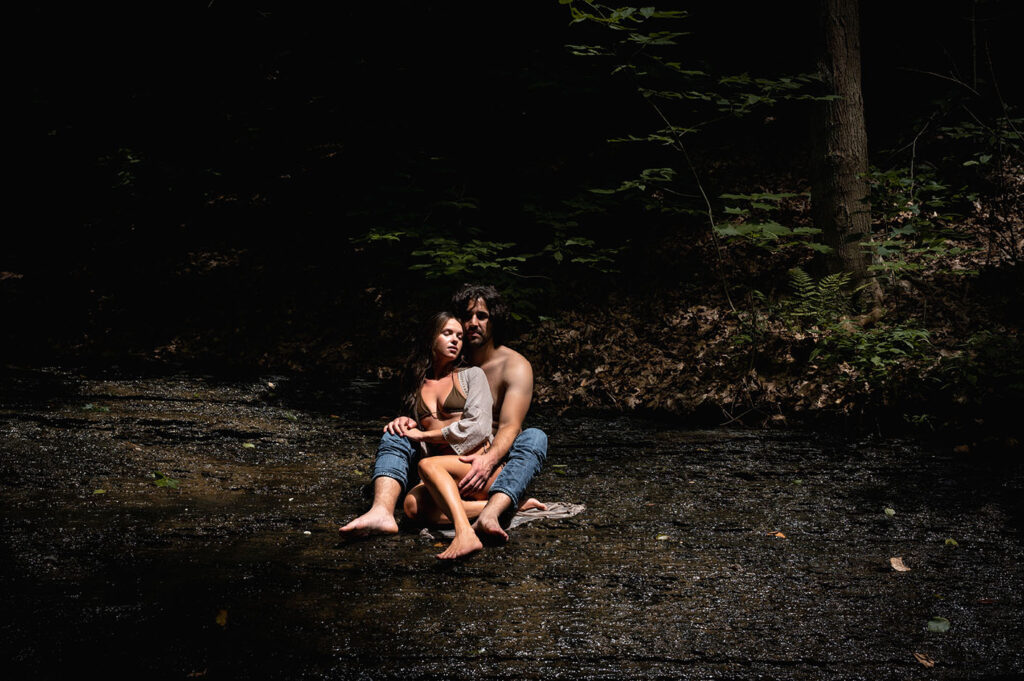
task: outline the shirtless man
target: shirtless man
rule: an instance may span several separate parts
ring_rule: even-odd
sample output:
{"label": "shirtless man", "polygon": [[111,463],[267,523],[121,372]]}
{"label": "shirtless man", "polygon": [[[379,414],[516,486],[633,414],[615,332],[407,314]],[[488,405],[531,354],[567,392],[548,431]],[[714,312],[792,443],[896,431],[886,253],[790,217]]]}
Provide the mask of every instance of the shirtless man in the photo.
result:
{"label": "shirtless man", "polygon": [[[534,427],[523,431],[522,426],[532,400],[533,386],[532,366],[525,357],[503,344],[507,310],[497,291],[491,286],[464,285],[452,298],[453,309],[458,312],[465,328],[464,344],[467,362],[484,370],[492,393],[497,429],[492,444],[481,453],[459,458],[472,467],[458,485],[464,496],[481,491],[497,466],[504,461],[504,467],[491,487],[488,502],[473,525],[478,535],[485,539],[507,541],[508,536],[501,524],[523,500],[526,487],[540,469],[547,456],[547,436]],[[406,429],[416,427],[416,421],[403,415],[387,424],[377,454],[374,476],[374,502],[369,511],[340,528],[342,536],[362,536],[370,534],[393,534],[399,530],[393,512],[399,499],[409,487],[408,472],[414,469],[420,454],[419,448],[404,436]]]}

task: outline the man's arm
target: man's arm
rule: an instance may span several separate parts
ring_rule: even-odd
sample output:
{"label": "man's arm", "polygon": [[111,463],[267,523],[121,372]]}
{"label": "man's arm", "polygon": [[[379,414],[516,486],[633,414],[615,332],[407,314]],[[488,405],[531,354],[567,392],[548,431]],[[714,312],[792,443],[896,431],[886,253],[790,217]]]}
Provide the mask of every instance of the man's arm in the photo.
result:
{"label": "man's arm", "polygon": [[508,359],[505,369],[505,377],[507,385],[499,416],[498,430],[492,443],[483,453],[459,458],[464,462],[471,464],[471,469],[459,484],[460,493],[467,494],[482,491],[492,473],[508,452],[522,428],[532,400],[533,390],[533,376],[532,367],[528,361],[520,355],[516,354]]}

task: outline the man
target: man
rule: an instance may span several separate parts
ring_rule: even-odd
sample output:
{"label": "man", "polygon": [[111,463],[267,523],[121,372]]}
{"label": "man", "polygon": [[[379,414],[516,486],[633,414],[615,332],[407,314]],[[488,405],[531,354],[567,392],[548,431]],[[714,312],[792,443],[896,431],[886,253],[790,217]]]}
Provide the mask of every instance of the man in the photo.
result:
{"label": "man", "polygon": [[[503,344],[507,313],[507,309],[495,287],[466,284],[452,296],[452,306],[464,324],[464,353],[469,363],[484,370],[492,393],[496,431],[492,443],[481,453],[459,458],[472,467],[458,485],[464,495],[481,491],[495,469],[507,457],[504,467],[490,489],[488,501],[472,527],[482,539],[507,541],[508,536],[501,524],[504,519],[510,518],[524,497],[525,488],[540,469],[547,456],[547,436],[534,427],[523,431],[522,426],[532,400],[533,386],[532,366],[526,358]],[[378,450],[374,476],[374,500],[371,510],[339,529],[342,536],[362,536],[370,534],[393,534],[399,530],[393,513],[399,498],[408,488],[408,475],[420,455],[420,449],[404,436],[406,429],[417,427],[416,421],[403,415],[387,425]]]}

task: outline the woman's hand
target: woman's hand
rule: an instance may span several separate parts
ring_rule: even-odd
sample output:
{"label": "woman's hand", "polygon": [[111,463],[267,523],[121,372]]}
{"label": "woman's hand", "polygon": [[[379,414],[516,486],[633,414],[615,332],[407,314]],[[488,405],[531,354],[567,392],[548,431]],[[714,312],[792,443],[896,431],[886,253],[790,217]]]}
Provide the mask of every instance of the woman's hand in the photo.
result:
{"label": "woman's hand", "polygon": [[390,434],[398,436],[405,436],[407,429],[416,428],[418,424],[415,420],[407,416],[400,416],[391,421],[384,427],[384,431]]}
{"label": "woman's hand", "polygon": [[424,441],[426,437],[426,433],[418,428],[416,427],[405,429],[404,436],[414,442],[420,442]]}

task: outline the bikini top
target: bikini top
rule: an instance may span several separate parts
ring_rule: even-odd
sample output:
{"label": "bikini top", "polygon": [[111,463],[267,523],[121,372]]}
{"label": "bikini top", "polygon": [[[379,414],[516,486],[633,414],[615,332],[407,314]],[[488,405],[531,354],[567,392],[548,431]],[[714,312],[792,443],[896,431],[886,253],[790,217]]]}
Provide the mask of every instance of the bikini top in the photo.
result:
{"label": "bikini top", "polygon": [[439,413],[449,414],[460,413],[464,410],[466,403],[466,398],[458,389],[456,383],[456,377],[457,371],[453,371],[451,375],[452,377],[452,388],[443,402],[440,412],[435,413],[428,408],[423,399],[422,394],[422,389],[417,393],[416,402],[416,415],[418,421],[422,421],[425,417],[430,416],[437,418]]}

